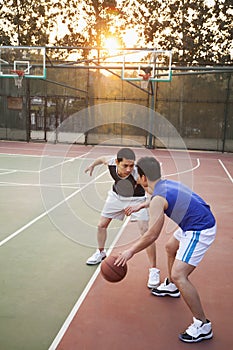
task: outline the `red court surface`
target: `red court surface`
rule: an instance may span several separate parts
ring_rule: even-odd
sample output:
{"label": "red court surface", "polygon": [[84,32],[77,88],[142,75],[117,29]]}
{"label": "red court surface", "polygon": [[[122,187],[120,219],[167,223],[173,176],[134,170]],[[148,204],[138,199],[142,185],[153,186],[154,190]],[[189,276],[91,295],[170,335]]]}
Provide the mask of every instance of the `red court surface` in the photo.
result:
{"label": "red court surface", "polygon": [[[233,282],[232,252],[233,244],[232,222],[233,210],[233,155],[209,152],[189,152],[195,164],[196,159],[200,158],[200,166],[193,172],[194,180],[194,190],[198,193],[210,204],[217,219],[218,230],[216,239],[201,263],[190,278],[198,289],[206,315],[212,322],[214,335],[213,339],[194,344],[182,343],[177,336],[192,323],[192,316],[181,298],[173,299],[168,297],[160,298],[153,296],[147,286],[148,270],[149,266],[145,251],[136,254],[128,263],[128,273],[125,279],[119,283],[113,284],[105,281],[100,274],[97,274],[86,295],[65,321],[63,326],[50,348],[61,350],[103,350],[107,349],[116,350],[144,350],[148,349],[165,350],[199,349],[221,350],[232,349],[232,339],[231,334],[233,322],[232,318],[233,300],[232,296]],[[171,234],[166,229],[166,224],[157,242],[158,267],[161,271],[161,282],[167,275],[165,244]],[[127,244],[138,237],[136,223],[132,222],[126,225],[117,245],[117,252],[126,248]],[[14,148],[16,153],[20,151],[20,147],[28,148],[28,152],[40,154],[40,144],[0,143],[0,152],[7,151],[7,147]],[[154,150],[154,155],[161,157],[166,156],[165,150]],[[78,151],[85,153],[85,147],[81,146],[73,151],[77,155]],[[57,145],[53,152],[58,152],[61,145]]]}

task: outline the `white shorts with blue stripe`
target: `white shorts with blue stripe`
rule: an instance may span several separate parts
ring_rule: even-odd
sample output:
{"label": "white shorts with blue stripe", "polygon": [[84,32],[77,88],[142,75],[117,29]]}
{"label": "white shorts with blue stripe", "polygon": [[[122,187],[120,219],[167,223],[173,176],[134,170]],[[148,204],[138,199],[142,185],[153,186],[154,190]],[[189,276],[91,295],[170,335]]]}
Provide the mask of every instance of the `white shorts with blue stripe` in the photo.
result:
{"label": "white shorts with blue stripe", "polygon": [[180,228],[174,232],[174,237],[180,242],[178,250],[176,254],[176,259],[180,260],[194,266],[198,265],[204,256],[204,255],[214,240],[216,235],[216,225],[211,228],[199,231],[184,231]]}

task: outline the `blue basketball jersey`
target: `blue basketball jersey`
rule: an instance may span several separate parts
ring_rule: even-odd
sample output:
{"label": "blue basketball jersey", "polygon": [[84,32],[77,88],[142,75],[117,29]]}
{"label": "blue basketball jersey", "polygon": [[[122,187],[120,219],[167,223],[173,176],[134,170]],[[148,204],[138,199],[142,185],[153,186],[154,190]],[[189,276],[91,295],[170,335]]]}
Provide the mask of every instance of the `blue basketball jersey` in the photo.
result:
{"label": "blue basketball jersey", "polygon": [[199,196],[186,186],[178,182],[169,180],[160,180],[155,186],[152,197],[156,196],[160,196],[166,199],[168,203],[168,207],[165,214],[180,226],[183,231],[193,230],[200,231],[215,226],[215,219],[212,213],[208,204]]}

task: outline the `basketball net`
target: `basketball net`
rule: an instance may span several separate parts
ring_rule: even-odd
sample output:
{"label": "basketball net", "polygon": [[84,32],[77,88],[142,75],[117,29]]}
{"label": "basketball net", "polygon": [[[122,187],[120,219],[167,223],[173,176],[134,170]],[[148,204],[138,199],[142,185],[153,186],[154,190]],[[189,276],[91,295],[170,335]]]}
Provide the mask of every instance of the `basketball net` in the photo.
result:
{"label": "basketball net", "polygon": [[24,73],[26,73],[22,70],[14,70],[11,72],[15,74],[14,78],[15,84],[16,87],[17,85],[18,89],[22,87],[22,82],[24,77]]}
{"label": "basketball net", "polygon": [[142,80],[140,81],[140,85],[142,89],[147,89],[148,88],[149,80],[150,79],[146,80]]}
{"label": "basketball net", "polygon": [[149,80],[150,76],[151,78],[151,74],[149,73],[145,74],[140,74],[138,75],[142,77],[142,81],[141,79],[140,83],[142,89],[146,89],[148,88]]}

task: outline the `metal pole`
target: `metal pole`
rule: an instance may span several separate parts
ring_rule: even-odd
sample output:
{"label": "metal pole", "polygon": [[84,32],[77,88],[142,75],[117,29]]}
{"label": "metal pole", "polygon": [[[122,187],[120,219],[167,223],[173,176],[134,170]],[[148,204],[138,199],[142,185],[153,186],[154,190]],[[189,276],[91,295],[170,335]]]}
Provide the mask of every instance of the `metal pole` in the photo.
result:
{"label": "metal pole", "polygon": [[[149,111],[149,112],[150,130],[154,130],[154,124],[155,120],[154,119],[155,101],[155,82],[150,82],[151,84],[151,90],[152,88],[151,95],[151,101]],[[147,148],[152,149],[154,148],[153,139],[154,135],[151,133],[149,133],[148,145]]]}
{"label": "metal pole", "polygon": [[25,79],[26,81],[26,138],[27,142],[29,142],[31,137],[31,109],[30,92],[30,79]]}
{"label": "metal pole", "polygon": [[231,74],[229,74],[228,78],[227,87],[227,91],[225,104],[224,113],[224,120],[223,137],[223,142],[222,153],[226,152],[225,151],[225,146],[227,130],[228,114],[228,107],[230,95],[230,86]]}

